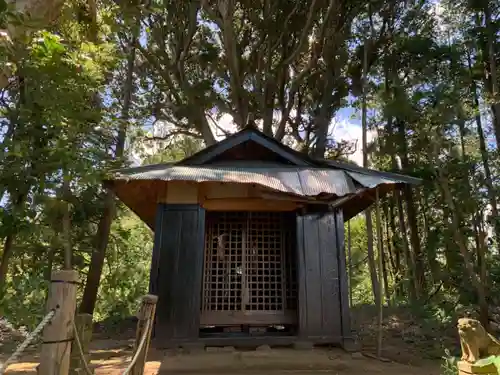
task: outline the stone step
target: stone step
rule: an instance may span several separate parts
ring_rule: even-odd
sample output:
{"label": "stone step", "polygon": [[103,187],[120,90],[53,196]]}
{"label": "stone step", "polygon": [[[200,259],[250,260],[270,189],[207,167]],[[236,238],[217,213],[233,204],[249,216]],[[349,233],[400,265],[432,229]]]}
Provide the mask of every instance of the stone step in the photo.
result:
{"label": "stone step", "polygon": [[[264,374],[288,372],[321,372],[325,371],[334,374],[348,369],[354,358],[350,355],[337,351],[318,349],[299,351],[291,349],[277,349],[246,351],[239,351],[222,348],[218,351],[214,349],[207,348],[208,350],[187,354],[176,351],[171,351],[164,357],[159,370],[159,375],[176,374],[236,374],[260,373]],[[356,360],[365,360],[362,356]]]}

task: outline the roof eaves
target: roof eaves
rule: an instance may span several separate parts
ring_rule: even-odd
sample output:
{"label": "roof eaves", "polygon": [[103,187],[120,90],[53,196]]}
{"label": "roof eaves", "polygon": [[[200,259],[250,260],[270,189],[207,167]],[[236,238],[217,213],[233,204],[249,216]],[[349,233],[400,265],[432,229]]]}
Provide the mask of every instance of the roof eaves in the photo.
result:
{"label": "roof eaves", "polygon": [[336,161],[332,160],[328,160],[320,161],[318,161],[330,166],[354,172],[390,179],[396,181],[400,181],[408,184],[415,185],[420,185],[424,180],[414,177],[391,172],[381,171],[365,168],[350,164]]}
{"label": "roof eaves", "polygon": [[168,162],[166,163],[161,163],[145,165],[134,167],[123,168],[111,170],[108,172],[113,175],[116,174],[125,174],[123,175],[131,174],[149,172],[149,171],[158,170],[164,169],[172,166],[176,164],[173,162]]}

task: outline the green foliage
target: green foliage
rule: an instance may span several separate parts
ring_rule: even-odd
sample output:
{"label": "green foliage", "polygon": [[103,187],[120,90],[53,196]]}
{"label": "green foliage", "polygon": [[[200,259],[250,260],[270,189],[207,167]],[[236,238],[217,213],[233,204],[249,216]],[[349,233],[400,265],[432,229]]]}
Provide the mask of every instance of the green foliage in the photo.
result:
{"label": "green foliage", "polygon": [[[366,227],[364,217],[359,216],[350,220],[350,233],[351,255],[351,260],[348,259],[348,269],[350,269],[351,277],[350,279],[352,283],[350,287],[352,291],[353,304],[370,304],[373,300],[371,290],[371,286],[367,262],[366,248],[367,244]],[[349,236],[349,232],[345,224],[346,236]],[[349,243],[349,238],[346,238],[347,243]]]}
{"label": "green foliage", "polygon": [[134,315],[136,312],[138,300],[148,292],[150,267],[153,242],[151,230],[142,223],[138,217],[127,209],[113,224],[106,256],[106,263],[102,278],[94,319],[98,321],[106,318],[117,319]]}
{"label": "green foliage", "polygon": [[445,350],[445,356],[442,357],[443,363],[442,361],[441,368],[442,372],[440,373],[443,375],[456,375],[458,372],[457,364],[458,360],[458,358],[451,355],[448,350]]}
{"label": "green foliage", "polygon": [[[20,324],[33,326],[42,312],[50,270],[62,267],[64,209],[69,202],[73,266],[84,276],[88,271],[104,206],[102,179],[107,170],[129,164],[133,156],[145,163],[159,163],[182,159],[214,141],[213,124],[231,116],[239,128],[252,117],[266,132],[304,152],[341,160],[352,151],[350,143],[328,135],[328,126],[352,96],[351,110],[362,105],[362,69],[366,55],[366,104],[369,116],[367,125],[377,138],[365,150],[373,167],[424,178],[421,188],[384,195],[381,200],[385,275],[370,275],[366,251],[368,238],[364,217],[355,217],[350,223],[352,296],[355,304],[372,303],[372,277],[387,280],[388,304],[414,304],[425,321],[449,324],[462,309],[477,309],[480,287],[484,284],[487,306],[499,305],[500,282],[499,253],[500,220],[492,210],[500,194],[500,158],[495,135],[500,138],[500,117],[492,108],[498,94],[500,61],[488,57],[500,48],[498,6],[491,0],[480,3],[441,1],[442,15],[436,15],[434,2],[370,2],[339,0],[333,12],[327,2],[295,2],[281,0],[271,3],[232,2],[234,8],[225,15],[207,2],[153,1],[148,8],[128,2],[98,1],[97,32],[92,36],[92,20],[81,12],[81,1],[67,1],[57,22],[19,37],[11,44],[0,42],[0,66],[8,66],[11,73],[8,84],[0,88],[0,237],[5,245],[1,251],[7,270],[0,283],[2,313]],[[137,298],[146,292],[152,243],[151,232],[131,213],[120,205],[111,228],[95,319],[118,318],[134,313]],[[0,0],[0,30],[24,20]],[[125,109],[125,80],[135,51],[130,107]],[[119,131],[127,132],[125,157],[114,158]],[[71,178],[70,198],[62,193],[62,179]]]}
{"label": "green foliage", "polygon": [[113,47],[104,43],[97,45],[67,38],[65,27],[62,23],[58,30],[42,30],[31,34],[29,38],[17,44],[15,53],[6,56],[15,67],[12,85],[3,88],[0,112],[2,131],[1,145],[2,169],[0,176],[0,194],[2,201],[0,213],[3,254],[2,262],[7,263],[7,273],[0,283],[0,311],[15,322],[33,327],[44,310],[47,283],[52,269],[61,267],[63,253],[61,185],[64,176],[71,176],[70,219],[73,229],[70,234],[74,266],[80,270],[85,270],[92,248],[91,242],[99,215],[100,185],[103,171],[110,161],[108,151],[113,139],[113,130],[100,127],[102,108],[96,107],[94,99],[105,86],[107,72],[114,67]]}

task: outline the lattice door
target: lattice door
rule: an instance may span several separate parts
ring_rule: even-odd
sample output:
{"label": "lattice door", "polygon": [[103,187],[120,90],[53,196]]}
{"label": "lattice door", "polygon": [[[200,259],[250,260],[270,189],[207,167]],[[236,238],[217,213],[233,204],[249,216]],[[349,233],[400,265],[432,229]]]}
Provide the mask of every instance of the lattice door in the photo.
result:
{"label": "lattice door", "polygon": [[294,241],[295,235],[295,221],[289,214],[276,212],[208,212],[206,217],[205,258],[201,325],[237,325],[241,324],[258,325],[296,323],[296,297],[297,291],[295,273]]}

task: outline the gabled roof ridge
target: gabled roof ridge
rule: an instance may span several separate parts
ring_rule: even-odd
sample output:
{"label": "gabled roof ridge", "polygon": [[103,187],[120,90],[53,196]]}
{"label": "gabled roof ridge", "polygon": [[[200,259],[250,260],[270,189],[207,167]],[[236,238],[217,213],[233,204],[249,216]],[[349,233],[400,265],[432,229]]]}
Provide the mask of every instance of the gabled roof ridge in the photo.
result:
{"label": "gabled roof ridge", "polygon": [[313,158],[294,149],[269,136],[252,126],[247,126],[240,131],[230,135],[226,138],[192,155],[177,162],[167,163],[161,163],[121,169],[110,171],[112,173],[120,173],[124,174],[151,171],[174,166],[199,167],[210,167],[214,168],[218,164],[206,165],[212,159],[230,149],[246,142],[251,141],[255,142],[294,164],[294,166],[298,167],[321,168],[345,170],[370,176],[375,176],[404,182],[410,184],[419,184],[423,181],[418,178],[397,173],[365,168],[352,164],[335,160],[321,159]]}
{"label": "gabled roof ridge", "polygon": [[283,144],[272,137],[270,137],[252,126],[246,126],[245,128],[206,148],[189,157],[177,162],[176,165],[197,165],[204,164],[208,162],[224,152],[234,147],[249,141],[255,142],[294,164],[300,166],[311,165],[310,158],[306,155],[299,152]]}

